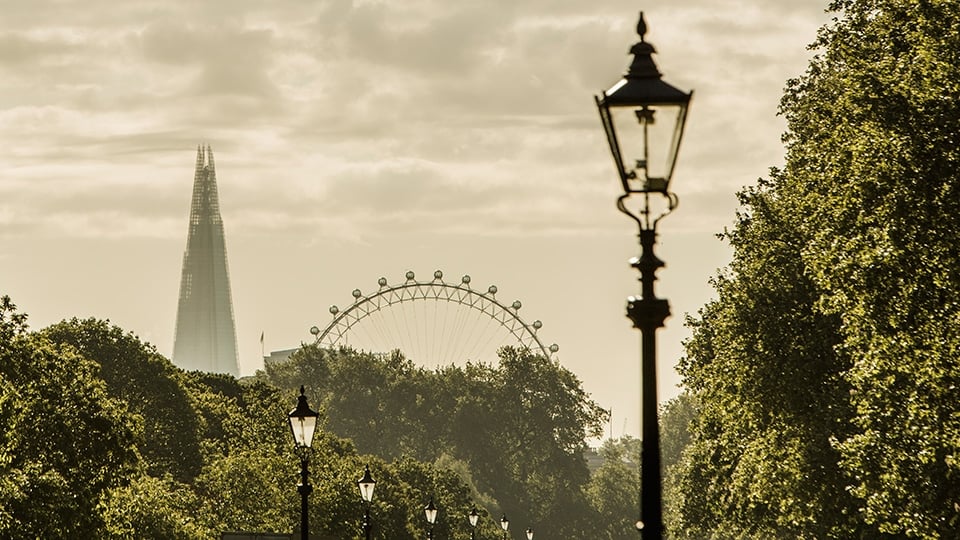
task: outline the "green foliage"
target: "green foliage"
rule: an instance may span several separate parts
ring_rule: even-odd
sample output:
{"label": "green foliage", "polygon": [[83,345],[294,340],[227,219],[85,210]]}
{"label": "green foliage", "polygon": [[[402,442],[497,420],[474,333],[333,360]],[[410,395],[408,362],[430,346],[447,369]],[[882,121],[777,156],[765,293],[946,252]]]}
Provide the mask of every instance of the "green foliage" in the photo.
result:
{"label": "green foliage", "polygon": [[[960,259],[960,148],[957,144],[960,124],[960,5],[953,1],[839,2],[846,16],[821,36],[825,59],[784,99],[787,118],[798,132],[791,161],[809,160],[813,150],[803,139],[818,137],[818,152],[839,153],[841,167],[827,169],[809,193],[823,199],[822,228],[811,239],[809,258],[812,275],[823,291],[823,309],[842,318],[841,353],[855,359],[846,377],[851,387],[851,402],[856,409],[855,433],[839,442],[846,469],[851,470],[853,493],[860,499],[865,520],[886,533],[919,538],[948,538],[960,527],[960,509],[944,502],[960,500],[960,471],[954,457],[960,449],[960,409],[954,396],[960,373],[956,360],[960,342],[956,323],[960,317],[960,278],[955,270]],[[817,116],[823,87],[829,88],[833,115],[844,120],[831,130]],[[806,125],[809,120],[820,121],[819,128]],[[808,173],[798,178],[808,184]]]}
{"label": "green foliage", "polygon": [[698,416],[695,395],[685,391],[677,396],[661,404],[659,412],[661,461],[666,476],[669,476],[669,471],[680,462],[684,451],[691,444],[692,434],[692,425]]}
{"label": "green foliage", "polygon": [[640,462],[640,440],[629,437],[616,440],[606,440],[598,452],[604,461],[598,470],[594,472],[587,487],[587,495],[594,509],[597,513],[595,530],[591,537],[613,540],[633,540],[638,536],[635,527],[639,512],[640,474],[638,466]]}
{"label": "green foliage", "polygon": [[[502,350],[500,366],[472,365],[429,371],[417,368],[400,354],[376,356],[306,347],[290,362],[269,367],[266,377],[242,382],[230,376],[181,371],[137,337],[105,321],[71,319],[32,334],[8,297],[0,303],[0,417],[5,427],[0,434],[0,537],[215,538],[225,530],[289,532],[299,520],[299,462],[294,454],[286,417],[298,386],[305,383],[334,431],[353,437],[353,442],[321,430],[311,452],[309,513],[312,533],[339,538],[358,537],[363,511],[355,481],[368,463],[380,483],[372,507],[375,539],[415,539],[424,533],[423,505],[433,496],[440,510],[435,536],[463,540],[470,536],[467,514],[474,503],[484,507],[477,533],[484,537],[499,536],[499,513],[507,507],[515,527],[535,526],[541,535],[578,538],[597,528],[585,491],[589,477],[583,457],[585,435],[598,436],[605,413],[587,397],[574,375],[547,359],[511,349]],[[383,457],[358,456],[355,446]]]}
{"label": "green foliage", "polygon": [[678,474],[682,477],[676,487],[681,510],[674,530],[687,532],[689,538],[708,538],[706,531],[718,530],[718,537],[766,538],[770,537],[823,538],[849,534],[847,479],[837,465],[839,457],[830,440],[845,437],[849,419],[848,388],[840,375],[847,366],[832,351],[838,337],[836,319],[816,312],[817,290],[806,276],[800,252],[804,245],[792,199],[773,192],[773,186],[765,183],[741,195],[751,212],[739,216],[736,230],[726,235],[736,251],[728,273],[713,281],[719,297],[701,310],[699,320],[690,322],[694,331],[681,367],[685,383],[700,404],[692,440]]}
{"label": "green foliage", "polygon": [[[683,461],[687,448],[691,446],[695,423],[699,415],[695,396],[687,390],[676,397],[662,404],[659,411],[660,423],[660,431],[661,461],[663,469],[663,514],[667,537],[683,537],[683,532],[675,525],[682,522],[679,512],[681,496],[680,483],[683,468],[679,466]],[[639,441],[637,441],[638,448],[637,453],[639,459]]]}
{"label": "green foliage", "polygon": [[137,337],[106,321],[91,319],[70,319],[43,329],[40,333],[52,342],[70,345],[81,355],[100,364],[99,375],[105,382],[110,395],[125,402],[130,413],[141,417],[142,432],[138,447],[147,465],[148,473],[154,475],[170,474],[179,481],[188,481],[198,474],[202,465],[200,450],[200,420],[191,396],[183,386],[182,373],[150,345],[141,342]]}
{"label": "green foliage", "polygon": [[431,372],[415,366],[400,354],[372,355],[345,349],[335,351],[305,345],[286,362],[268,365],[262,377],[273,384],[293,389],[305,383],[313,401],[322,404],[330,431],[354,441],[360,451],[373,453],[387,459],[405,457],[428,463],[446,455],[468,464],[478,492],[490,494],[516,523],[533,525],[545,535],[574,537],[586,534],[594,519],[583,491],[590,477],[583,457],[585,436],[599,436],[605,412],[589,399],[573,374],[545,358],[507,347],[501,351],[499,367],[471,363],[462,368],[451,366]]}
{"label": "green foliage", "polygon": [[583,491],[590,477],[583,455],[586,449],[584,436],[600,436],[606,412],[590,400],[573,374],[545,358],[512,349],[501,350],[500,361],[493,385],[472,396],[477,401],[486,401],[484,408],[491,414],[483,424],[491,430],[483,435],[489,438],[476,446],[462,448],[470,463],[478,464],[491,457],[488,448],[498,450],[494,462],[485,463],[483,469],[497,472],[488,486],[504,508],[518,508],[521,512],[511,511],[520,524],[531,523],[547,537],[584,537],[594,528]]}
{"label": "green foliage", "polygon": [[276,453],[288,452],[291,442],[289,428],[286,424],[277,425],[276,418],[285,419],[295,398],[291,392],[284,392],[263,382],[253,381],[241,382],[229,375],[194,372],[182,373],[181,380],[198,416],[202,427],[201,444],[205,464],[235,452],[251,450],[270,450]]}
{"label": "green foliage", "polygon": [[0,308],[0,427],[0,538],[92,538],[102,535],[104,523],[98,505],[110,489],[122,485],[137,463],[134,428],[122,403],[108,396],[104,382],[97,377],[98,366],[79,356],[72,348],[52,343],[42,336],[26,333],[25,315],[17,313],[10,299],[4,296]]}
{"label": "green foliage", "polygon": [[[437,468],[410,458],[404,458],[394,462],[388,470],[383,471],[386,479],[386,497],[400,503],[392,505],[393,513],[387,511],[388,521],[380,534],[382,538],[390,537],[406,523],[406,533],[410,539],[421,538],[429,527],[424,514],[424,508],[432,497],[438,509],[438,515],[434,528],[434,536],[440,538],[454,538],[463,540],[469,537],[466,515],[473,504],[469,490],[456,473],[448,469]],[[488,530],[491,531],[492,520],[488,520]],[[393,525],[388,525],[392,519]]]}
{"label": "green foliage", "polygon": [[[296,459],[291,459],[291,453],[281,455],[271,452],[243,451],[219,457],[204,467],[203,473],[197,478],[193,487],[203,511],[198,517],[204,529],[212,531],[280,531],[289,530],[292,524],[298,522],[300,504],[295,488],[299,469]],[[319,493],[315,498],[322,498]]]}
{"label": "green foliage", "polygon": [[[217,539],[223,531],[290,532],[299,522],[299,461],[294,453],[286,414],[296,400],[293,389],[280,389],[261,380],[241,381],[226,375],[182,372],[133,335],[105,321],[72,319],[30,334],[25,317],[6,296],[0,302],[0,509],[0,538],[136,538]],[[407,458],[386,462],[371,456],[359,457],[352,442],[321,431],[315,438],[309,464],[313,491],[308,499],[311,533],[332,538],[358,538],[363,512],[356,481],[367,463],[380,481],[373,505],[374,538],[408,540],[423,537],[423,503],[433,494],[441,508],[436,535],[461,540],[470,537],[465,516],[480,491],[460,479],[470,477],[466,463],[446,457],[436,465]],[[395,403],[401,403],[403,392],[437,382],[399,357],[381,372],[396,378]],[[406,409],[412,414],[442,416],[442,409],[424,393]],[[477,531],[492,538],[498,527],[487,515]],[[407,437],[410,450],[424,451],[432,441]],[[342,384],[361,373],[343,366]]]}
{"label": "green foliage", "polygon": [[175,482],[169,476],[162,478],[141,475],[133,477],[128,485],[112,489],[102,506],[106,527],[104,538],[119,539],[131,539],[148,538],[158,540],[188,540],[206,538],[210,536],[206,528],[198,524],[198,516],[196,510],[203,507],[189,486]]}
{"label": "green foliage", "polygon": [[28,327],[27,322],[27,315],[18,311],[11,298],[7,295],[2,295],[0,298],[0,343],[10,343],[15,338],[25,333]]}
{"label": "green foliage", "polygon": [[960,524],[960,479],[956,457],[960,444],[960,405],[957,401],[960,299],[960,148],[960,3],[938,0],[846,0],[832,3],[838,18],[822,30],[816,45],[822,50],[803,77],[789,83],[781,108],[788,122],[786,167],[740,195],[744,207],[733,230],[724,235],[734,249],[733,263],[714,283],[719,298],[700,310],[682,367],[685,381],[699,403],[692,438],[677,467],[678,538],[953,538]]}

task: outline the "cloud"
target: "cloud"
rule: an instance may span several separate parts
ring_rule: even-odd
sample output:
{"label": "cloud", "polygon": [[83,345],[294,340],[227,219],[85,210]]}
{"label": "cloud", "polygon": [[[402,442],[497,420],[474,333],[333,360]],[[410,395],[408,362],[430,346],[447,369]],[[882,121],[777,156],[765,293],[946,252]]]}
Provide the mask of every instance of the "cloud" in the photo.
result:
{"label": "cloud", "polygon": [[183,69],[198,68],[195,80],[185,90],[191,96],[215,95],[220,96],[249,96],[261,102],[278,99],[278,92],[269,75],[274,62],[275,48],[273,32],[269,29],[244,27],[232,22],[224,22],[214,25],[196,25],[189,22],[181,23],[163,21],[158,23],[150,24],[138,34],[140,50],[148,63],[158,63]]}
{"label": "cloud", "polygon": [[[8,221],[26,213],[56,215],[68,199],[100,215],[137,193],[116,186],[134,175],[150,179],[156,219],[179,219],[192,175],[192,147],[210,141],[219,156],[222,195],[240,215],[257,217],[241,226],[304,227],[309,220],[287,218],[284,214],[322,211],[325,220],[355,221],[357,239],[388,227],[436,231],[439,223],[455,220],[459,229],[488,230],[492,221],[503,231],[556,230],[557,214],[580,227],[591,227],[582,205],[610,185],[611,168],[591,97],[614,82],[630,61],[626,52],[634,39],[635,7],[624,1],[601,12],[578,1],[402,2],[330,0],[322,2],[239,2],[136,1],[112,8],[99,2],[79,6],[48,0],[31,10],[13,10],[0,26],[0,62],[11,74],[0,82],[0,158],[8,182],[7,196],[32,210],[4,210]],[[787,62],[802,68],[806,52],[794,42],[811,42],[809,6],[788,8],[744,0],[728,0],[717,4],[658,5],[648,16],[651,40],[661,51],[657,58],[669,81],[697,91],[678,173],[689,176],[685,189],[708,196],[751,182],[778,159],[780,122],[773,117]],[[73,178],[85,191],[43,192],[63,187],[60,178]],[[137,213],[120,210],[113,218],[135,220]],[[134,224],[119,230],[143,231]],[[789,34],[792,49],[781,45]]]}
{"label": "cloud", "polygon": [[71,36],[60,33],[43,32],[31,33],[16,31],[5,31],[0,34],[0,65],[16,68],[41,65],[49,62],[62,63],[64,55],[68,54],[76,45],[76,40]]}

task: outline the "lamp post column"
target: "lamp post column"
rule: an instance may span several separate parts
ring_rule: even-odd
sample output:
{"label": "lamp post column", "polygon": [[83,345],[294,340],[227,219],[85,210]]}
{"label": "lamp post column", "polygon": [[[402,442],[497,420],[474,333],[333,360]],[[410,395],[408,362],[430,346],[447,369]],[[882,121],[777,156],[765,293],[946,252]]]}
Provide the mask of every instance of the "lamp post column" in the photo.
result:
{"label": "lamp post column", "polygon": [[641,331],[641,416],[642,420],[640,525],[644,539],[661,539],[663,530],[662,511],[661,461],[657,410],[658,406],[657,385],[657,366],[656,333],[670,314],[668,300],[655,297],[654,291],[655,272],[665,264],[653,253],[656,240],[656,231],[654,227],[640,229],[641,257],[631,260],[631,265],[639,270],[641,275],[641,298],[628,297],[627,314],[634,326]]}
{"label": "lamp post column", "polygon": [[366,540],[370,540],[371,536],[371,521],[369,504],[366,504],[364,517],[363,526],[364,535]]}
{"label": "lamp post column", "polygon": [[312,491],[312,487],[309,483],[308,476],[308,458],[305,452],[301,457],[301,481],[296,488],[301,497],[301,540],[309,540],[308,498],[308,496]]}

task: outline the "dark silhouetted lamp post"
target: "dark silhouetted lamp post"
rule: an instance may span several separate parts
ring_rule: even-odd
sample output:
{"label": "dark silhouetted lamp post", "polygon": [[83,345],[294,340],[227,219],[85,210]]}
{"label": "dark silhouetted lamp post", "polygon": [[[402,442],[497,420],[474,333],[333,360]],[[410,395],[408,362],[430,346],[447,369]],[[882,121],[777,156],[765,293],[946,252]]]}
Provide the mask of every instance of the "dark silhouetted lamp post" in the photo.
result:
{"label": "dark silhouetted lamp post", "polygon": [[424,507],[424,511],[426,519],[429,525],[428,533],[427,538],[432,540],[433,536],[433,531],[435,522],[438,514],[438,510],[434,503],[433,497],[431,497],[428,504]]}
{"label": "dark silhouetted lamp post", "polygon": [[371,536],[371,523],[370,508],[374,491],[377,482],[372,478],[368,465],[367,465],[362,476],[357,482],[358,487],[362,498],[365,504],[365,508],[363,526],[364,534],[366,540],[370,540]]}
{"label": "dark silhouetted lamp post", "polygon": [[663,81],[652,58],[655,48],[645,41],[646,25],[642,12],[636,29],[641,39],[629,51],[635,56],[626,73],[620,81],[595,99],[623,190],[617,201],[617,208],[635,221],[639,228],[641,256],[631,260],[631,265],[640,271],[641,297],[628,297],[627,314],[635,327],[640,329],[642,341],[641,374],[641,410],[642,428],[640,520],[636,525],[645,540],[660,540],[663,534],[659,437],[657,411],[656,348],[656,331],[670,314],[668,301],[654,296],[655,272],[665,264],[654,255],[657,222],[676,208],[679,199],[669,189],[692,92],[686,93]]}
{"label": "dark silhouetted lamp post", "polygon": [[500,522],[501,527],[503,531],[503,539],[506,540],[507,538],[507,534],[509,527],[509,521],[506,515],[504,514],[501,519]]}
{"label": "dark silhouetted lamp post", "polygon": [[480,516],[479,515],[478,510],[474,504],[468,516],[468,520],[471,527],[471,540],[475,540],[476,537],[475,534],[476,527]]}
{"label": "dark silhouetted lamp post", "polygon": [[288,417],[295,442],[295,449],[301,463],[301,480],[297,490],[301,497],[301,540],[309,540],[308,509],[308,496],[313,489],[308,480],[308,466],[309,456],[319,414],[309,408],[305,394],[305,388],[301,386],[296,408],[289,413]]}

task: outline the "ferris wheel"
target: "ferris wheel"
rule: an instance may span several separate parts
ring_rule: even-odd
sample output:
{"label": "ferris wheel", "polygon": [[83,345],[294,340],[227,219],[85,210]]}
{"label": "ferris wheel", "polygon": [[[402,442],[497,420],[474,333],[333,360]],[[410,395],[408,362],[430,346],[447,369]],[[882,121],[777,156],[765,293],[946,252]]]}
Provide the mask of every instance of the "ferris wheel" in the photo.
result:
{"label": "ferris wheel", "polygon": [[352,305],[342,309],[334,305],[328,309],[333,319],[323,328],[315,326],[310,329],[318,345],[325,347],[348,346],[369,352],[383,353],[398,349],[415,362],[423,366],[436,367],[469,361],[493,363],[497,360],[496,351],[503,346],[510,345],[524,348],[551,359],[560,348],[555,343],[545,347],[537,333],[543,326],[539,319],[528,325],[519,315],[522,304],[518,299],[506,305],[495,298],[499,288],[492,284],[484,291],[472,289],[470,275],[463,275],[458,284],[445,282],[441,270],[436,270],[431,281],[417,281],[414,271],[407,271],[403,282],[391,285],[385,277],[379,278],[376,289],[368,293],[354,288]]}

